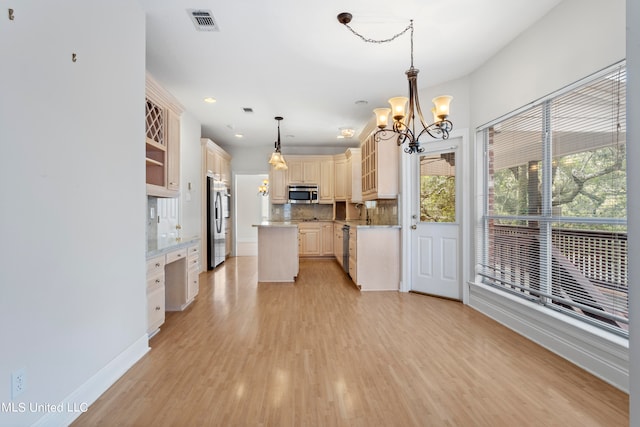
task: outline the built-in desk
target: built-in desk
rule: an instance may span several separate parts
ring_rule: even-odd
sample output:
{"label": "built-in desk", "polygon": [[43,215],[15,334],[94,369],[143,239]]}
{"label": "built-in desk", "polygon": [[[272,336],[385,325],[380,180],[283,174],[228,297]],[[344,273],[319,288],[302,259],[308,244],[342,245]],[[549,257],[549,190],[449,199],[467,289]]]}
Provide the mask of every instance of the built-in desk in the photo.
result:
{"label": "built-in desk", "polygon": [[183,310],[192,303],[199,290],[199,274],[200,270],[199,255],[199,238],[194,238],[178,241],[169,242],[152,248],[147,252],[147,304],[148,324],[147,333],[150,338],[157,333],[165,318],[165,311],[179,311]]}

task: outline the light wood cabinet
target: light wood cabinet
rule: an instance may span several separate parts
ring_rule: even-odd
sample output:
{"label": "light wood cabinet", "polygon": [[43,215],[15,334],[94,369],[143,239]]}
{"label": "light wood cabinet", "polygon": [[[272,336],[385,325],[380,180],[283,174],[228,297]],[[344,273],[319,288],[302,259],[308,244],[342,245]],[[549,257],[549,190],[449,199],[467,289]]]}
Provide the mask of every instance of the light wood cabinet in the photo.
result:
{"label": "light wood cabinet", "polygon": [[199,283],[200,261],[200,257],[198,245],[193,245],[188,248],[188,253],[187,257],[188,263],[186,297],[186,303],[188,304],[193,301],[199,292]]}
{"label": "light wood cabinet", "polygon": [[321,249],[321,256],[334,256],[334,234],[333,230],[334,228],[333,223],[321,223],[321,240],[322,244]]}
{"label": "light wood cabinet", "polygon": [[[345,154],[341,154],[334,157],[334,199],[337,201],[346,201],[348,192],[347,189],[347,160]],[[357,183],[360,185],[360,182]]]}
{"label": "light wood cabinet", "polygon": [[346,200],[352,203],[360,203],[363,201],[362,192],[362,171],[361,148],[350,148],[345,152],[346,164],[345,184],[346,190]]}
{"label": "light wood cabinet", "polygon": [[287,158],[288,174],[288,184],[314,184],[319,185],[320,181],[320,163],[318,158],[308,158],[288,156]]}
{"label": "light wood cabinet", "polygon": [[176,99],[156,82],[151,75],[147,74],[146,82],[145,128],[146,136],[145,141],[147,194],[159,197],[178,197],[180,188],[180,119],[183,109]]}
{"label": "light wood cabinet", "polygon": [[299,248],[298,252],[300,257],[313,256],[321,256],[321,228],[319,223],[302,223],[298,225],[299,239]]}
{"label": "light wood cabinet", "polygon": [[231,180],[231,156],[219,146],[209,139],[207,138],[202,138],[201,143],[203,147],[203,156],[205,160],[205,175],[210,176],[229,185]]}
{"label": "light wood cabinet", "polygon": [[333,240],[334,255],[339,264],[343,267],[343,237],[342,224],[338,223],[333,223],[334,242]]}
{"label": "light wood cabinet", "polygon": [[272,166],[270,170],[269,185],[269,194],[270,200],[272,204],[283,204],[288,203],[288,197],[286,179],[286,170],[277,170]]}
{"label": "light wood cabinet", "polygon": [[155,335],[159,330],[160,326],[164,323],[165,317],[165,302],[164,298],[165,292],[165,276],[164,272],[165,262],[165,255],[148,259],[146,266],[147,290],[147,333],[149,337]]}
{"label": "light wood cabinet", "polygon": [[324,158],[325,159],[320,160],[319,202],[320,203],[334,203],[334,162],[332,157]]}
{"label": "light wood cabinet", "polygon": [[363,291],[374,290],[398,290],[400,282],[400,229],[396,227],[351,227],[349,244],[350,252],[349,269],[350,275],[355,284]]}
{"label": "light wood cabinet", "polygon": [[363,200],[388,199],[397,198],[398,192],[398,173],[399,149],[393,137],[387,140],[382,139],[378,142],[372,133],[361,145],[361,154],[362,158],[361,163],[362,171],[361,184]]}

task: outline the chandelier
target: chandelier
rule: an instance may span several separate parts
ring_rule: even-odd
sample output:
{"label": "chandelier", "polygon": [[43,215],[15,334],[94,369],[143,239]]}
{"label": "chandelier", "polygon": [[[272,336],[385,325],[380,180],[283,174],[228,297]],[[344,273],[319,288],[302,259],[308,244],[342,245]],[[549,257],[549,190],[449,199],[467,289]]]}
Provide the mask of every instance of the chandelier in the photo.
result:
{"label": "chandelier", "polygon": [[270,161],[269,159],[269,164],[273,165],[276,170],[284,170],[288,169],[287,165],[281,152],[280,129],[280,122],[284,118],[276,115],[275,119],[278,123],[278,129],[277,140],[275,143],[275,149],[271,156]]}
{"label": "chandelier", "polygon": [[269,183],[268,179],[264,179],[262,182],[262,184],[258,186],[258,194],[260,194],[263,196],[268,196],[269,194]]}
{"label": "chandelier", "polygon": [[[409,84],[409,97],[394,97],[388,100],[391,108],[375,108],[374,112],[378,129],[374,134],[376,141],[396,137],[398,146],[408,142],[404,149],[405,153],[420,153],[425,150],[420,144],[420,138],[425,134],[437,139],[447,139],[453,127],[452,122],[447,119],[449,114],[449,107],[452,97],[447,95],[435,97],[432,101],[434,105],[431,111],[433,115],[433,123],[427,124],[421,110],[418,94],[417,77],[419,70],[414,67],[413,42],[413,19],[404,30],[388,39],[380,40],[369,39],[361,35],[348,25],[353,17],[350,13],[344,12],[337,16],[338,21],[346,27],[354,34],[366,42],[379,44],[390,42],[409,31],[411,40],[411,62],[410,67],[406,72]],[[389,115],[393,118],[392,128],[387,130]],[[416,129],[418,123],[422,125],[422,129]]]}

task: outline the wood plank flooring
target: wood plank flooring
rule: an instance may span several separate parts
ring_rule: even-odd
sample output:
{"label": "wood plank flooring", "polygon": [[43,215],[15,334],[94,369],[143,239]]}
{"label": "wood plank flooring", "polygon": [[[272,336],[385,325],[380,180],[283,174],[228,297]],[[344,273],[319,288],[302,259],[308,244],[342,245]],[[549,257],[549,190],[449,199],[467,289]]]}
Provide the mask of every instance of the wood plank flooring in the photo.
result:
{"label": "wood plank flooring", "polygon": [[301,260],[299,277],[294,284],[257,283],[256,257],[231,258],[215,271],[201,274],[200,295],[185,312],[169,313],[160,333],[149,342],[152,350],[78,418],[73,426],[483,426],[628,426],[628,396],[577,367],[516,334],[461,303],[422,295],[391,292],[360,293],[333,260]]}

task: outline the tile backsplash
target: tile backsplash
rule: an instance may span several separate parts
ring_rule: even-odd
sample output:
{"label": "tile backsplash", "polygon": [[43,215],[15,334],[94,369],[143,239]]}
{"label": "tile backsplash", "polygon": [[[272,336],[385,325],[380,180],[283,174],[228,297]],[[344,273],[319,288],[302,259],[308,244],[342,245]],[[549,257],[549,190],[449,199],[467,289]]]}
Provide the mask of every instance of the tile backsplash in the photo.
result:
{"label": "tile backsplash", "polygon": [[[386,200],[380,200],[356,204],[351,204],[348,208],[351,213],[348,218],[352,220],[365,220],[369,218],[370,224],[377,225],[398,225],[398,211],[396,199]],[[320,220],[330,220],[334,219],[334,212],[333,205],[327,204],[271,204],[270,219],[274,221],[301,220],[317,219]]]}

